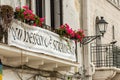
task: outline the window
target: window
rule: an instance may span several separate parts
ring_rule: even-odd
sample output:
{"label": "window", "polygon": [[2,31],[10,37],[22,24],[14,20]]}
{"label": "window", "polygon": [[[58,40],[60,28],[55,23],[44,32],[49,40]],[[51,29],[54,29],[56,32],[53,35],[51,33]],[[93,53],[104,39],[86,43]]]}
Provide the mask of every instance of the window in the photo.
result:
{"label": "window", "polygon": [[113,25],[112,28],[112,39],[115,40],[115,30]]}
{"label": "window", "polygon": [[40,17],[44,17],[45,13],[45,0],[36,0],[36,14]]}
{"label": "window", "polygon": [[28,9],[32,9],[32,1],[30,0],[26,0],[26,5],[30,8]]}
{"label": "window", "polygon": [[63,23],[62,14],[63,13],[62,10],[63,12],[62,7],[62,0],[36,0],[36,14],[40,17],[45,17],[45,23],[50,26],[51,26],[52,30],[53,30],[58,27]]}
{"label": "window", "polygon": [[63,22],[63,20],[62,17],[63,19],[62,15],[63,11],[62,13],[63,9],[62,11],[62,0],[51,0],[51,26],[55,26],[51,28],[54,29],[61,25]]}

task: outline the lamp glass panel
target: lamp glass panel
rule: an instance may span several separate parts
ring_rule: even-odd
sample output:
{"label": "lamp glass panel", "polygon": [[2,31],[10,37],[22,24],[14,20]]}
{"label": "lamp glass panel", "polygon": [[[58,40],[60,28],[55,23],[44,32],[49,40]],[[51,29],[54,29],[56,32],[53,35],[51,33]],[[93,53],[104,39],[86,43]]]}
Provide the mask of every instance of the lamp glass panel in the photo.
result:
{"label": "lamp glass panel", "polygon": [[99,26],[99,31],[101,32],[105,32],[106,28],[105,27],[106,25],[102,23],[103,24],[99,24],[98,28]]}

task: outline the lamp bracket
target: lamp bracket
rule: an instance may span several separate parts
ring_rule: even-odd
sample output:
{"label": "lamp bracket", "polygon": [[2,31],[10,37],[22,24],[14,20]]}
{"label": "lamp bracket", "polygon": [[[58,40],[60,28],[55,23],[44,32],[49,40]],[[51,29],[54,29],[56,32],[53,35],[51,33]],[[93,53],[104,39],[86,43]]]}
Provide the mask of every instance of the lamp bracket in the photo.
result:
{"label": "lamp bracket", "polygon": [[81,44],[85,45],[89,43],[99,37],[101,37],[101,35],[96,35],[94,36],[86,36],[82,39]]}

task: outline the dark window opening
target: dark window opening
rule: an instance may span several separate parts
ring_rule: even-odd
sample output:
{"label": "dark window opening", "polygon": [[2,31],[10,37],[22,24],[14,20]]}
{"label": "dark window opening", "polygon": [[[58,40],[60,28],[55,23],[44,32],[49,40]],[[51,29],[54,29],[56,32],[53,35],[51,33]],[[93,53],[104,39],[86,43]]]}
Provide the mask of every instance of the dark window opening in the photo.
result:
{"label": "dark window opening", "polygon": [[[63,24],[63,3],[62,5],[63,1],[61,0],[50,0],[50,3],[48,3],[44,0],[36,0],[36,15],[38,15],[40,17],[45,17],[46,20],[50,20],[50,25],[52,30],[53,30]],[[51,12],[44,10],[48,7],[44,6],[48,4],[50,4],[50,11]],[[44,15],[48,15],[44,13],[46,13],[46,11],[49,15],[50,13],[50,18],[46,18],[48,17]]]}
{"label": "dark window opening", "polygon": [[60,25],[64,24],[63,23],[63,5],[62,2],[63,4],[62,0],[60,0]]}
{"label": "dark window opening", "polygon": [[63,9],[62,0],[51,0],[50,5],[51,3],[51,22],[52,30],[53,30],[63,24]]}
{"label": "dark window opening", "polygon": [[31,11],[32,7],[32,0],[26,0],[26,4],[29,8]]}
{"label": "dark window opening", "polygon": [[36,0],[36,15],[38,15],[40,17],[44,17],[45,13],[45,0]]}
{"label": "dark window opening", "polygon": [[115,40],[115,33],[114,26],[112,26],[112,39]]}
{"label": "dark window opening", "polygon": [[54,25],[55,27],[54,22],[54,0],[52,0],[50,1],[51,11],[51,29],[54,30]]}

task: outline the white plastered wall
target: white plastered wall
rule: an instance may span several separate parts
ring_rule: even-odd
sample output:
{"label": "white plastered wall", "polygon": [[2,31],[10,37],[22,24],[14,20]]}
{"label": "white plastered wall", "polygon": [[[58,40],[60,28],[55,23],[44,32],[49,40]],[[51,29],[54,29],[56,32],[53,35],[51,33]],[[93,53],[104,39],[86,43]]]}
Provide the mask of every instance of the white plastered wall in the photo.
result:
{"label": "white plastered wall", "polygon": [[99,0],[99,4],[97,0],[91,0],[90,3],[90,7],[89,12],[90,10],[90,16],[89,14],[90,18],[91,24],[90,23],[91,29],[89,31],[90,34],[93,35],[95,34],[95,22],[96,16],[103,16],[105,20],[109,23],[107,29],[107,30],[103,38],[102,39],[102,43],[105,44],[109,44],[112,40],[112,27],[114,24],[115,30],[115,40],[119,41],[117,43],[117,45],[120,45],[120,36],[119,38],[120,30],[119,32],[120,26],[120,21],[119,23],[120,19],[120,9],[118,9],[115,7],[110,3],[106,0]]}

